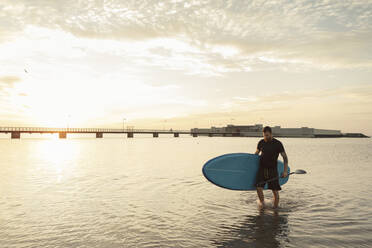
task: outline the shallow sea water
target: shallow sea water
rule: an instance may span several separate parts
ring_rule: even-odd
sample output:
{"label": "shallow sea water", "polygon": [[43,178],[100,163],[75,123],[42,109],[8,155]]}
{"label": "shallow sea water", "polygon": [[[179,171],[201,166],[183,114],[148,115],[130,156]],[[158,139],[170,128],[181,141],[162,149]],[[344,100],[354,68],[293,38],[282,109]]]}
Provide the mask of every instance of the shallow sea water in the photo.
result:
{"label": "shallow sea water", "polygon": [[[254,152],[259,138],[190,137],[186,136],[178,138],[168,137],[154,138],[143,136],[131,139],[121,138],[70,138],[63,140],[46,138],[13,140],[6,138],[0,139],[0,247],[190,247],[372,247],[372,139],[300,139],[280,138],[287,152],[292,170],[304,169],[309,173],[305,175],[293,175],[280,193],[281,201],[279,210],[258,210],[255,192],[230,191],[211,184],[203,176],[201,170],[204,163],[212,157],[231,152]],[[265,190],[265,195],[269,201],[272,193]]]}

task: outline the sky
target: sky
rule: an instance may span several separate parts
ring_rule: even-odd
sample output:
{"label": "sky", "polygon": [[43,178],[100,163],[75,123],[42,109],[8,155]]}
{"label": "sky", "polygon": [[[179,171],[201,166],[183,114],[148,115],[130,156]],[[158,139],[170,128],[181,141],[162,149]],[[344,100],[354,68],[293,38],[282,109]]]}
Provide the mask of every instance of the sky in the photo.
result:
{"label": "sky", "polygon": [[159,128],[188,129],[194,127],[223,126],[227,124],[250,124],[279,125],[283,127],[314,127],[372,134],[372,0],[297,0],[293,1],[229,0],[168,1],[114,0],[1,0],[0,8],[0,126],[97,127],[121,128],[122,124],[136,128]]}

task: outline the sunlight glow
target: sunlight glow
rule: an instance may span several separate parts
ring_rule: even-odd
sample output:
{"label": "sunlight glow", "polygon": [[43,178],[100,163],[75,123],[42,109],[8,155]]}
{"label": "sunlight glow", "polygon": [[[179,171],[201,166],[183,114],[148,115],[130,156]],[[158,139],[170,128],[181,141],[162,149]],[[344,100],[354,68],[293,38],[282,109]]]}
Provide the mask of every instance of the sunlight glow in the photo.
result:
{"label": "sunlight glow", "polygon": [[32,149],[36,149],[35,153],[41,154],[40,163],[36,166],[43,166],[48,167],[41,170],[45,171],[49,171],[49,176],[51,180],[55,180],[58,183],[67,178],[73,175],[74,161],[76,161],[79,152],[78,147],[75,143],[70,141],[57,139],[46,139],[37,143],[36,142]]}

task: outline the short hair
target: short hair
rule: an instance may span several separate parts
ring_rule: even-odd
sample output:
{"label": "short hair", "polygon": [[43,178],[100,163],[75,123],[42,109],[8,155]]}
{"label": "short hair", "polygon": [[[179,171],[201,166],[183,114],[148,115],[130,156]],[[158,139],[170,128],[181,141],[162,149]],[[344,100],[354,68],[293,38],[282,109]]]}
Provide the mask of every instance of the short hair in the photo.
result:
{"label": "short hair", "polygon": [[263,132],[266,133],[267,132],[272,133],[272,131],[271,127],[267,126],[266,125],[263,129]]}

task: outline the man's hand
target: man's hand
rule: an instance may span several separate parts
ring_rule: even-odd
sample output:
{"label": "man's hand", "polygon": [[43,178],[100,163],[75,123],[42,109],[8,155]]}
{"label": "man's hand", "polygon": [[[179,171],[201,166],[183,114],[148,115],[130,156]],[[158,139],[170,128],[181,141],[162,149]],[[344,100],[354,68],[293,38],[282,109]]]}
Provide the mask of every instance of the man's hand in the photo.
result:
{"label": "man's hand", "polygon": [[288,172],[286,171],[283,172],[281,177],[284,178],[286,178],[288,176]]}
{"label": "man's hand", "polygon": [[284,151],[282,152],[281,153],[282,158],[283,156],[284,164],[284,172],[282,174],[282,178],[286,178],[288,175],[288,159],[287,155]]}

